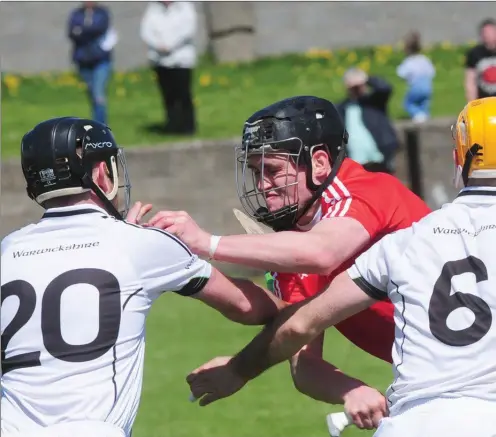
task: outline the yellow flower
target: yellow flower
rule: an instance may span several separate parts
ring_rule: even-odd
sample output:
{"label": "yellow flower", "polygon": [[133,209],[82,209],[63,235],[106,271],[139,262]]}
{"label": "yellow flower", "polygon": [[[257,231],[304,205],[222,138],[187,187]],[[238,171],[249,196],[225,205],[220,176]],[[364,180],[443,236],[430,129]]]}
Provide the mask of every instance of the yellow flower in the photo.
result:
{"label": "yellow flower", "polygon": [[353,51],[349,53],[346,58],[346,61],[350,63],[353,63],[357,61],[357,56],[356,52]]}
{"label": "yellow flower", "polygon": [[383,53],[388,54],[393,52],[393,47],[390,45],[380,45],[376,47],[378,51]]}
{"label": "yellow flower", "polygon": [[10,74],[6,74],[3,80],[10,94],[15,95],[17,95],[21,82],[21,79],[17,76]]}
{"label": "yellow flower", "polygon": [[310,48],[305,54],[306,57],[310,59],[332,59],[333,55],[331,51],[326,49],[314,48]]}
{"label": "yellow flower", "polygon": [[363,60],[358,64],[358,68],[359,68],[368,73],[370,70],[370,60],[367,58]]}
{"label": "yellow flower", "polygon": [[133,83],[135,83],[139,81],[139,76],[135,73],[130,73],[128,77],[130,82]]}
{"label": "yellow flower", "polygon": [[210,85],[211,85],[212,79],[211,75],[209,74],[202,74],[200,77],[199,82],[202,87],[206,87]]}
{"label": "yellow flower", "polygon": [[319,57],[319,52],[321,51],[317,48],[310,48],[305,54],[306,57],[312,59]]}
{"label": "yellow flower", "polygon": [[118,97],[122,97],[126,96],[126,89],[123,87],[118,87],[116,90],[116,94]]}

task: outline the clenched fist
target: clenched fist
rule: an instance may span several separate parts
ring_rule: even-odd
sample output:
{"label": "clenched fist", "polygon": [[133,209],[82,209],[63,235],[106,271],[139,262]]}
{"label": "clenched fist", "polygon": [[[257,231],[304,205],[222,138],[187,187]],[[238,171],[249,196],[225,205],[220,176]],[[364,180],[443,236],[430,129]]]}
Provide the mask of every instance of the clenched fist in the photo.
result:
{"label": "clenched fist", "polygon": [[351,390],[343,398],[346,413],[352,418],[354,424],[361,429],[373,429],[378,427],[381,419],[389,415],[386,399],[379,391],[373,388],[364,385]]}

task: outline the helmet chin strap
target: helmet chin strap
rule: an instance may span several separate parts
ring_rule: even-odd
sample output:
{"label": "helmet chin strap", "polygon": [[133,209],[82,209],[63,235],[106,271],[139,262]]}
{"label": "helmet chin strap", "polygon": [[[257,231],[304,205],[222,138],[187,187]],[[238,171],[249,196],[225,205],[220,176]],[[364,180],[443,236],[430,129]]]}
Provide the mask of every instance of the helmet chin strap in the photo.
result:
{"label": "helmet chin strap", "polygon": [[111,192],[107,194],[103,192],[103,191],[99,186],[95,184],[91,176],[86,172],[82,178],[82,181],[84,186],[91,189],[103,203],[107,211],[118,220],[124,220],[124,218],[121,214],[115,207],[111,201],[114,199],[117,194],[118,190],[118,182],[117,167],[115,157],[111,156],[111,173],[113,176],[113,187]]}
{"label": "helmet chin strap", "polygon": [[463,166],[459,165],[455,159],[455,171],[454,184],[457,189],[461,189],[467,186],[470,168],[472,163],[473,158],[475,157],[482,148],[479,144],[474,144],[467,152],[465,157],[465,161]]}
{"label": "helmet chin strap", "polygon": [[336,158],[335,162],[333,162],[332,168],[330,173],[324,181],[314,192],[312,196],[305,204],[299,212],[296,217],[295,224],[307,213],[310,208],[322,195],[325,190],[331,185],[341,166],[346,156],[346,150],[343,146]]}

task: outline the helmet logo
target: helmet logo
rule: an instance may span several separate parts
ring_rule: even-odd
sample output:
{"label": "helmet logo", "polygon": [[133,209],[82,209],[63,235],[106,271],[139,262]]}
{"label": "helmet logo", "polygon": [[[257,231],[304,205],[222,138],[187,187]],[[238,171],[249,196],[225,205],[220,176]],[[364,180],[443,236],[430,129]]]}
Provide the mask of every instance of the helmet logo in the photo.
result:
{"label": "helmet logo", "polygon": [[85,149],[91,148],[94,149],[100,148],[98,149],[107,148],[112,148],[113,146],[114,145],[110,142],[97,142],[93,143],[86,143],[85,145]]}
{"label": "helmet logo", "polygon": [[47,168],[39,171],[39,175],[41,183],[46,187],[49,186],[53,185],[56,183],[54,181],[56,178],[54,171],[52,168]]}
{"label": "helmet logo", "polygon": [[243,135],[243,143],[246,145],[252,143],[258,143],[260,140],[260,135],[261,123],[260,125],[261,120],[256,122],[255,121],[254,125],[245,125],[245,127]]}
{"label": "helmet logo", "polygon": [[245,133],[248,134],[256,134],[260,129],[260,125],[256,125],[258,126],[250,126],[245,129]]}

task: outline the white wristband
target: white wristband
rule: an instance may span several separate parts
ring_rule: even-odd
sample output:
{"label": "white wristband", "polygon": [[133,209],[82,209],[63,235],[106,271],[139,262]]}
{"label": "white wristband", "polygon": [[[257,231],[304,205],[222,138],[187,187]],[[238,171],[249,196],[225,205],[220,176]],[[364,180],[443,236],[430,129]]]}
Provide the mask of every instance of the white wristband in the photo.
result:
{"label": "white wristband", "polygon": [[210,239],[209,258],[209,260],[212,260],[214,257],[215,251],[216,251],[220,241],[221,237],[221,236],[212,235]]}

